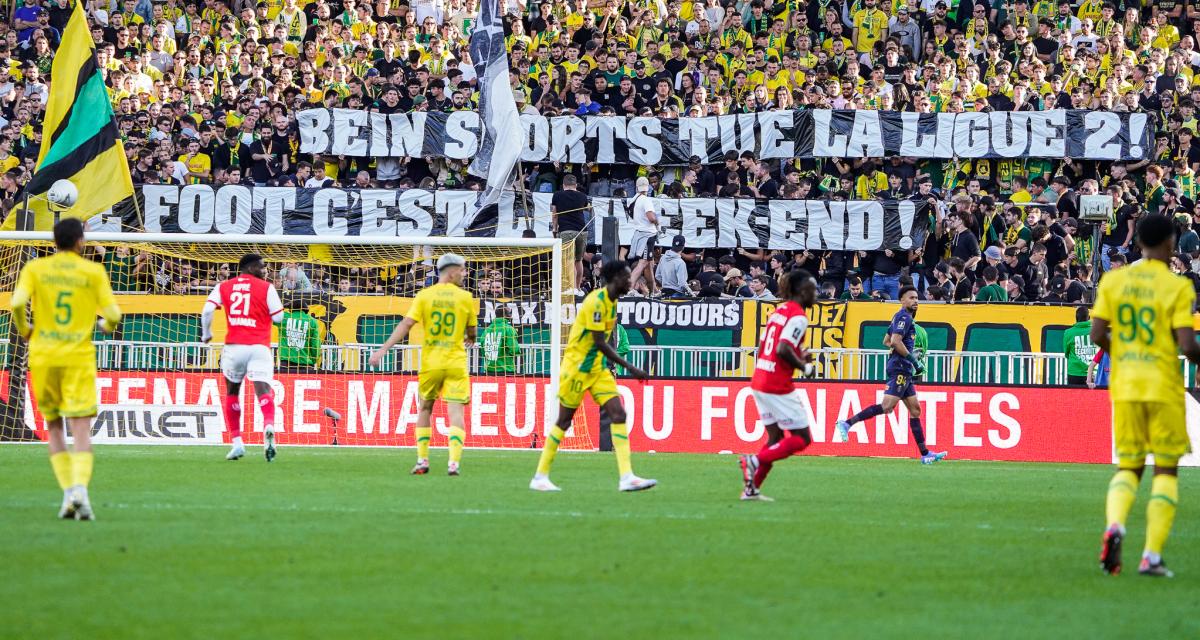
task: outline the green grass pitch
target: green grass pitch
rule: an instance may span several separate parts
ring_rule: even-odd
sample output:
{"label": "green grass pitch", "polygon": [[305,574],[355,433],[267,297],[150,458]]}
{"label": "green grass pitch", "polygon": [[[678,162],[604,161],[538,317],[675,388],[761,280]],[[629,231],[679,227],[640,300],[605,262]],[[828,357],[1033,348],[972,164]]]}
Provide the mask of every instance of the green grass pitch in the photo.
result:
{"label": "green grass pitch", "polygon": [[740,474],[734,456],[635,455],[635,470],[662,483],[650,492],[620,495],[611,454],[561,453],[553,476],[564,492],[539,495],[526,489],[537,459],[534,451],[466,451],[462,477],[444,476],[445,451],[434,450],[431,476],[409,477],[412,450],[282,448],[279,459],[268,466],[255,446],[250,457],[231,464],[216,447],[99,447],[92,492],[97,522],[56,521],[59,494],[42,446],[0,446],[0,603],[0,637],[59,638],[673,638],[1200,638],[1200,473],[1182,472],[1181,507],[1165,556],[1178,578],[1158,581],[1135,575],[1144,529],[1145,485],[1131,521],[1124,576],[1104,577],[1097,566],[1104,493],[1111,467],[952,462],[926,469],[913,460],[794,458],[778,464],[765,489],[777,503],[740,503]]}

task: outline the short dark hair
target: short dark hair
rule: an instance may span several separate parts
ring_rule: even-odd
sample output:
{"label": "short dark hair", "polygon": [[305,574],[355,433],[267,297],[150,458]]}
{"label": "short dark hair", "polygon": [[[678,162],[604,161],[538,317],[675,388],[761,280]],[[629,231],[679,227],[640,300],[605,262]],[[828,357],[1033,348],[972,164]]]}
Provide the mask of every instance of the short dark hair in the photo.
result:
{"label": "short dark hair", "polygon": [[257,254],[245,254],[240,260],[238,266],[239,272],[246,273],[249,267],[263,260],[262,256]]}
{"label": "short dark hair", "polygon": [[1076,322],[1082,322],[1088,320],[1090,316],[1090,309],[1085,306],[1080,306],[1076,308]]}
{"label": "short dark hair", "polygon": [[909,292],[917,292],[916,287],[912,286],[905,286],[900,288],[898,294],[898,298],[902,298]]}
{"label": "short dark hair", "polygon": [[862,279],[858,276],[851,276],[847,278],[849,286],[860,286],[863,284]]}
{"label": "short dark hair", "polygon": [[83,221],[77,218],[63,218],[53,226],[53,235],[56,247],[59,249],[66,250],[74,249],[84,235],[84,225]]}
{"label": "short dark hair", "polygon": [[983,269],[982,274],[983,279],[987,282],[995,282],[998,278],[998,273],[997,269],[993,266],[989,265]]}
{"label": "short dark hair", "polygon": [[629,269],[628,265],[625,261],[619,260],[615,260],[604,263],[602,267],[600,277],[606,282],[610,282],[617,276],[624,271]]}
{"label": "short dark hair", "polygon": [[1171,240],[1175,233],[1175,228],[1169,217],[1159,214],[1145,216],[1137,225],[1137,235],[1143,245],[1149,248],[1157,247]]}

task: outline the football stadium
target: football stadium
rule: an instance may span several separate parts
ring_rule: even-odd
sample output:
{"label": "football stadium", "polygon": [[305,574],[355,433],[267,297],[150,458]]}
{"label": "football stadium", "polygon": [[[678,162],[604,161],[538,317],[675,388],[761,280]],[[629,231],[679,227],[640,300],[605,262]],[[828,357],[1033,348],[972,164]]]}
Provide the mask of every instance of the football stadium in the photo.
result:
{"label": "football stadium", "polygon": [[0,15],[0,424],[1,638],[762,637],[903,638],[1196,637],[1200,532],[1192,506],[1199,488],[1199,293],[1200,17],[1186,2],[925,0],[18,0]]}

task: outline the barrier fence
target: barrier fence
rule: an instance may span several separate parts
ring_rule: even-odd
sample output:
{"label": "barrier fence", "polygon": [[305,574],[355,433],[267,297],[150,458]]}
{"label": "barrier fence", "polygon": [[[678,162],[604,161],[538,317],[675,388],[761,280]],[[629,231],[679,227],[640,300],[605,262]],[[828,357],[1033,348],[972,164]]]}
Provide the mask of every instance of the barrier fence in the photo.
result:
{"label": "barrier fence", "polygon": [[[1064,355],[1052,353],[1002,352],[977,353],[943,351],[932,351],[927,354],[924,383],[954,383],[1008,385],[1067,385],[1067,365]],[[745,347],[716,347],[686,348],[674,346],[633,345],[628,359],[654,376],[678,378],[746,378],[753,374],[755,349]],[[97,343],[98,365],[103,370],[133,371],[218,370],[221,344],[200,342],[163,344],[146,342],[103,341]],[[322,345],[319,364],[301,368],[323,373],[380,371],[415,372],[419,366],[420,351],[417,345],[399,345],[387,356],[379,369],[371,370],[366,361],[377,346],[372,344]],[[884,381],[888,353],[881,350],[857,349],[812,349],[819,379],[842,381]],[[549,369],[550,348],[544,344],[521,344],[514,375],[546,375]],[[472,372],[482,372],[481,352],[477,346],[468,352]],[[1180,359],[1187,387],[1194,386],[1196,370]],[[8,359],[8,341],[0,341],[0,361]],[[277,356],[277,362],[283,370],[288,367]]]}

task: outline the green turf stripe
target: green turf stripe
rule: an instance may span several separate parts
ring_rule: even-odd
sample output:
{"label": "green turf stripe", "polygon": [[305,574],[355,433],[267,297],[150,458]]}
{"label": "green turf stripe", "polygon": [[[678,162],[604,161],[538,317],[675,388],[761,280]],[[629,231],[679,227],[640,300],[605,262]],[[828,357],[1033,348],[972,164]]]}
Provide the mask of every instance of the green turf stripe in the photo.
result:
{"label": "green turf stripe", "polygon": [[1160,494],[1152,494],[1150,498],[1151,501],[1158,499],[1166,502],[1173,506],[1177,507],[1177,501],[1166,495]]}
{"label": "green turf stripe", "polygon": [[628,436],[616,433],[612,433],[612,437],[619,438],[624,440],[628,440]]}
{"label": "green turf stripe", "polygon": [[1130,483],[1125,481],[1118,481],[1110,483],[1109,488],[1110,490],[1120,488],[1124,488],[1128,490],[1132,493],[1136,493],[1136,487]]}

